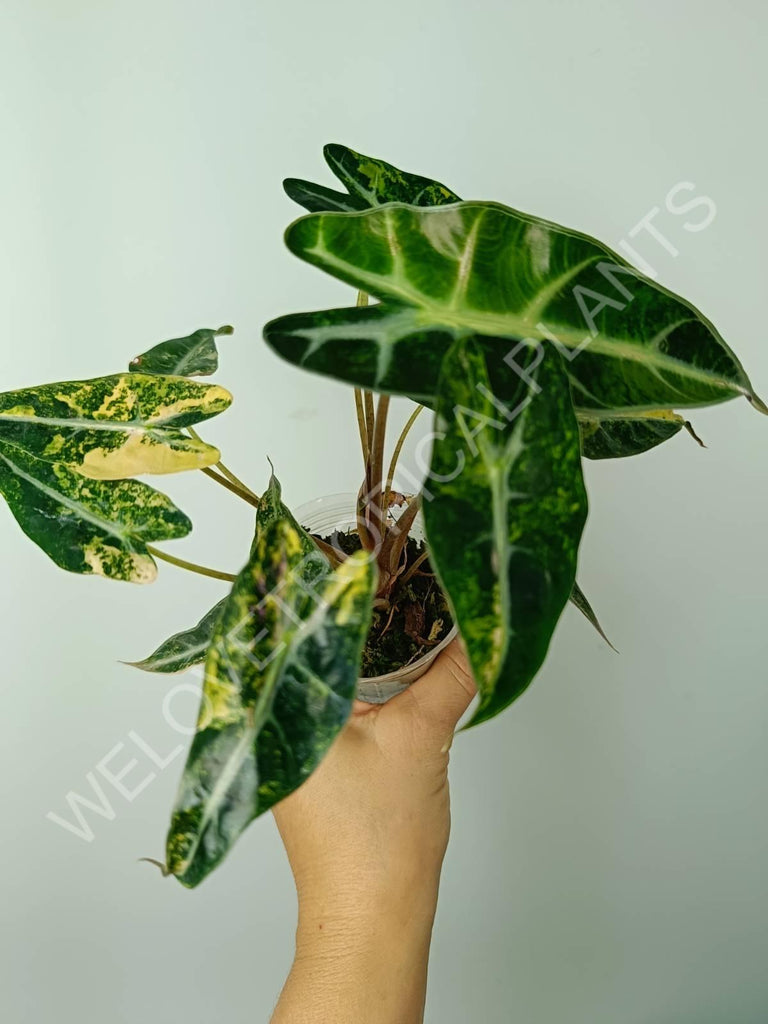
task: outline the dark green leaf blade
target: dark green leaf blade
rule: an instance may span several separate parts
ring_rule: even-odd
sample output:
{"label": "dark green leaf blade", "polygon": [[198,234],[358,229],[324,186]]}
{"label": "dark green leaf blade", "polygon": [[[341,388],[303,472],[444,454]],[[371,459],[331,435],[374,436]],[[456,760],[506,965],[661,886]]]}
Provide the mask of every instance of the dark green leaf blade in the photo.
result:
{"label": "dark green leaf blade", "polygon": [[559,353],[548,343],[531,352],[522,377],[511,378],[470,339],[457,341],[446,358],[440,380],[431,468],[425,487],[433,498],[424,502],[423,514],[431,560],[454,612],[480,692],[480,703],[470,725],[490,719],[514,700],[527,688],[545,658],[553,630],[574,587],[578,547],[587,512],[587,500],[582,477],[578,429],[572,406],[568,381]]}
{"label": "dark green leaf blade", "polygon": [[150,374],[172,375],[189,377],[212,375],[218,368],[218,351],[215,339],[220,336],[233,334],[233,327],[223,326],[217,329],[199,329],[190,336],[166,340],[131,360],[128,371]]}
{"label": "dark green leaf blade", "polygon": [[451,190],[434,180],[403,171],[384,161],[366,156],[339,144],[330,144],[324,147],[324,156],[331,169],[349,191],[342,193],[301,179],[289,178],[282,183],[289,197],[310,212],[349,212],[393,202],[401,202],[423,207],[451,204],[459,201],[459,197]]}
{"label": "dark green leaf blade", "polygon": [[166,496],[140,481],[103,481],[90,479],[61,465],[35,458],[20,448],[0,441],[0,490],[23,531],[61,568],[84,575],[94,574],[117,580],[139,583],[153,582],[157,573],[156,564],[146,548],[147,543],[182,537],[189,533],[193,524]]}
{"label": "dark green leaf blade", "polygon": [[595,460],[628,457],[646,452],[676,435],[685,426],[686,420],[676,413],[666,410],[626,415],[602,416],[596,413],[582,412],[576,409],[581,435],[583,456]]}
{"label": "dark green leaf blade", "polygon": [[452,190],[434,180],[402,170],[382,160],[364,155],[340,144],[329,144],[324,147],[324,156],[331,170],[348,190],[350,195],[359,197],[367,206],[376,206],[396,202],[423,207],[451,204],[458,202],[459,198]]}
{"label": "dark green leaf blade", "polygon": [[[301,218],[288,229],[285,242],[295,254],[382,301],[377,321],[336,309],[268,323],[264,336],[285,358],[330,367],[343,379],[386,379],[387,391],[410,395],[408,359],[392,356],[409,336],[429,337],[444,355],[446,334],[452,338],[474,334],[494,339],[498,358],[514,363],[522,349],[554,338],[565,356],[576,403],[582,410],[649,410],[712,404],[743,394],[762,412],[768,411],[756,395],[741,364],[708,320],[689,303],[642,276],[615,253],[588,236],[494,204],[475,202],[422,210],[395,204],[355,214],[317,214]],[[352,372],[341,364],[357,339],[362,343]],[[370,328],[384,325],[378,338]],[[437,380],[429,382],[433,397]]]}
{"label": "dark green leaf blade", "polygon": [[293,178],[285,178],[282,184],[287,196],[310,212],[318,212],[331,211],[348,212],[367,208],[369,204],[359,196],[340,192],[305,180]]}
{"label": "dark green leaf blade", "polygon": [[264,330],[265,340],[277,355],[296,366],[363,388],[387,393],[404,394],[422,404],[432,406],[442,359],[454,338],[448,330],[425,329],[419,324],[416,311],[407,307],[380,304],[366,307],[353,307],[284,316],[268,323]]}
{"label": "dark green leaf blade", "polygon": [[297,788],[315,769],[346,721],[350,711],[376,583],[374,565],[361,553],[348,559],[333,573],[319,551],[305,555],[300,535],[287,520],[272,520],[259,535],[251,558],[234,585],[216,629],[206,662],[206,675],[199,722],[180,786],[167,843],[167,869],[189,888],[199,884],[226,855],[246,825]]}
{"label": "dark green leaf blade", "polygon": [[207,651],[213,637],[216,624],[221,615],[227,598],[220,601],[207,612],[193,628],[178,632],[161,643],[151,655],[139,661],[124,663],[128,665],[148,672],[168,674],[182,672],[194,665],[205,661]]}
{"label": "dark green leaf blade", "polygon": [[229,407],[233,396],[217,385],[199,383],[182,377],[129,373],[79,381],[69,381],[0,393],[0,441],[18,447],[34,457],[64,465],[92,479],[115,480],[142,474],[162,474],[207,467],[219,460],[219,450],[187,435],[181,429],[211,418]]}

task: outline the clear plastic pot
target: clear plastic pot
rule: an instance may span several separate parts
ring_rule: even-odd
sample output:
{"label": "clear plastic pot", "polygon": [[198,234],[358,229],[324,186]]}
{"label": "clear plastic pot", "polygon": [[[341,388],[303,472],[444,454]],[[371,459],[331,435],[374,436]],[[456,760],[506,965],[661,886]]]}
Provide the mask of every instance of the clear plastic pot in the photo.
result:
{"label": "clear plastic pot", "polygon": [[[376,677],[362,677],[358,680],[357,698],[368,703],[381,704],[402,692],[425,672],[437,656],[458,635],[455,624],[447,635],[433,648],[421,657],[398,670]],[[349,493],[341,493],[315,499],[299,507],[294,513],[299,523],[311,532],[325,538],[335,531],[348,532],[356,528],[356,509],[357,495]],[[418,515],[410,531],[411,536],[420,541],[424,538],[422,519]]]}

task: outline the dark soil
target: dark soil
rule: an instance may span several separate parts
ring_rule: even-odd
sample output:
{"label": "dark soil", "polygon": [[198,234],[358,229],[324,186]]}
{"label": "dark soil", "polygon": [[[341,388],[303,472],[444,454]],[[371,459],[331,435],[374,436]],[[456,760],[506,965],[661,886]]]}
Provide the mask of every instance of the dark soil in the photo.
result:
{"label": "dark soil", "polygon": [[[362,657],[361,676],[368,677],[382,675],[409,665],[440,643],[452,627],[453,621],[444,595],[430,565],[427,557],[403,586],[396,586],[384,607],[374,607],[372,622]],[[349,555],[362,548],[357,532],[337,533],[320,539]],[[406,571],[426,549],[424,543],[409,536],[405,550]]]}

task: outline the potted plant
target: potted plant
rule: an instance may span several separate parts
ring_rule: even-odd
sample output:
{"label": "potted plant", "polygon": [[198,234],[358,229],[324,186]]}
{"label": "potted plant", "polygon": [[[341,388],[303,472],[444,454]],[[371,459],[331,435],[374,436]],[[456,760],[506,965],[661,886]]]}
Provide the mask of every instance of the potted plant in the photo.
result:
{"label": "potted plant", "polygon": [[[193,888],[219,863],[249,823],[299,786],[315,769],[348,717],[353,699],[381,700],[409,683],[458,629],[480,692],[471,726],[493,717],[525,691],[543,662],[556,623],[570,598],[599,630],[600,626],[576,580],[577,553],[588,509],[581,460],[626,457],[647,451],[691,426],[678,411],[743,396],[766,413],[738,359],[705,316],[590,237],[491,202],[465,202],[441,184],[339,146],[327,146],[326,160],[347,191],[288,178],[285,191],[309,211],[285,233],[289,250],[357,289],[357,302],[347,308],[292,314],[266,324],[263,338],[278,355],[299,367],[352,384],[364,473],[359,494],[340,502],[324,500],[294,515],[284,504],[276,475],[258,495],[228,468],[194,428],[229,407],[231,395],[220,386],[195,380],[218,369],[217,337],[232,332],[227,326],[160,343],[113,376],[27,388],[0,394],[0,489],[23,530],[63,569],[117,580],[151,582],[159,559],[230,583],[229,593],[194,626],[166,640],[137,667],[162,674],[205,662],[200,715],[172,816],[163,870]],[[185,561],[155,546],[188,533],[192,523],[165,495],[134,477],[198,469],[254,507],[255,528],[244,568],[236,577]],[[405,435],[423,407],[434,416],[431,459],[419,493],[396,492],[394,472]],[[418,403],[389,459],[384,458],[389,396],[403,395]]]}

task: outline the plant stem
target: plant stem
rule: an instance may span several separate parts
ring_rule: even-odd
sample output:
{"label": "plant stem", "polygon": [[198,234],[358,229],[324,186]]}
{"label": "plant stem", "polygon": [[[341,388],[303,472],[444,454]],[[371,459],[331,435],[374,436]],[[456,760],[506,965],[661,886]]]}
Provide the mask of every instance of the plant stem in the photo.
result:
{"label": "plant stem", "polygon": [[230,481],[230,480],[216,472],[211,467],[203,467],[202,472],[230,491],[238,496],[251,505],[256,508],[260,508],[260,500],[249,490],[244,490]]}
{"label": "plant stem", "polygon": [[418,569],[421,564],[427,559],[429,553],[425,549],[418,557],[399,580],[399,586],[402,587],[411,579]]}
{"label": "plant stem", "polygon": [[389,494],[392,488],[393,480],[399,457],[404,443],[410,430],[418,416],[424,407],[419,404],[411,415],[404,427],[399,437],[392,455],[388,471],[384,489],[385,495]]}
{"label": "plant stem", "polygon": [[363,391],[363,396],[365,408],[365,414],[367,429],[367,433],[369,441],[369,456],[373,441],[375,415],[374,412],[374,403],[372,391]]}
{"label": "plant stem", "polygon": [[206,567],[175,557],[160,550],[151,545],[147,545],[147,550],[153,557],[183,569],[208,577],[226,581],[232,582],[236,579],[235,575],[227,573],[214,569]]}
{"label": "plant stem", "polygon": [[373,439],[371,446],[370,465],[369,500],[371,509],[377,521],[375,525],[378,532],[379,541],[383,540],[386,511],[386,502],[382,487],[383,483],[383,467],[387,417],[390,403],[390,395],[381,394],[379,398],[376,410]]}
{"label": "plant stem", "polygon": [[311,539],[315,545],[328,559],[335,569],[345,561],[347,556],[335,548],[333,545],[329,544],[316,535],[310,534]]}
{"label": "plant stem", "polygon": [[[364,393],[362,389],[355,387],[354,392],[358,425],[364,464],[367,470],[372,432],[372,425],[367,415],[367,399],[363,399]],[[358,291],[356,302],[357,307],[367,307],[369,302],[369,296],[364,291]]]}
{"label": "plant stem", "polygon": [[242,481],[220,460],[216,466],[220,473],[243,492],[249,495],[258,502],[260,502],[259,496],[254,492]]}
{"label": "plant stem", "polygon": [[368,434],[363,401],[363,391],[359,388],[355,388],[354,393],[358,426],[358,429],[363,457],[364,467],[367,467],[369,455],[369,449]]}
{"label": "plant stem", "polygon": [[389,529],[386,541],[379,556],[379,563],[383,569],[393,575],[397,572],[401,556],[406,544],[414,521],[421,507],[422,501],[420,494],[412,498],[406,509]]}
{"label": "plant stem", "polygon": [[363,550],[372,551],[376,548],[376,543],[368,528],[366,517],[368,505],[368,498],[369,492],[367,484],[367,475],[358,493],[356,505],[357,530]]}
{"label": "plant stem", "polygon": [[[238,490],[232,492],[237,493],[246,500],[253,499],[248,502],[253,505],[255,501],[257,508],[261,499],[220,460],[215,465],[216,469]],[[191,437],[201,443],[205,443],[198,433],[191,427],[186,427],[187,431]]]}
{"label": "plant stem", "polygon": [[[374,447],[376,440],[376,416],[374,410],[373,392],[355,387],[355,400],[359,434],[363,456],[365,477],[357,499],[357,531],[364,550],[373,551],[377,543],[369,528],[369,510],[371,506],[371,498],[376,485],[373,471],[374,455]],[[369,303],[369,295],[360,289],[357,295],[356,306],[365,308]],[[381,542],[381,515],[379,510],[379,545]],[[381,429],[386,426],[386,409]],[[383,437],[381,447],[381,456],[383,461]]]}

